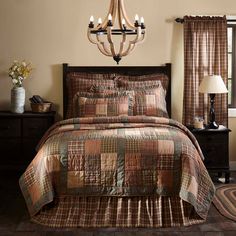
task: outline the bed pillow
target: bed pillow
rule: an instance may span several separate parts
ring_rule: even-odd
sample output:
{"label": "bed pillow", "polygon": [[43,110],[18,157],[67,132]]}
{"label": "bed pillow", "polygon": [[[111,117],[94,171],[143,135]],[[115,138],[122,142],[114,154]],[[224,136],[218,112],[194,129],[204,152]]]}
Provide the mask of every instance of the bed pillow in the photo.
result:
{"label": "bed pillow", "polygon": [[147,89],[149,88],[139,90],[135,90],[135,96],[134,107],[133,109],[134,115],[144,115],[149,116],[164,117],[169,118],[168,113],[166,107],[166,100],[165,98],[166,94],[161,84],[159,84],[159,86],[151,88]]}
{"label": "bed pillow", "polygon": [[105,86],[111,88],[115,88],[116,86],[114,80],[110,78],[107,74],[103,75],[104,74],[91,74],[75,73],[71,73],[67,75],[67,82],[66,80],[68,100],[66,118],[70,118],[73,117],[73,100],[74,96],[77,92],[86,91],[90,91],[91,86],[95,85],[100,86]]}
{"label": "bed pillow", "polygon": [[128,76],[122,75],[116,76],[115,80],[117,83],[119,87],[123,87],[127,89],[134,89],[141,88],[145,87],[156,86],[161,82],[162,85],[164,90],[166,91],[168,90],[169,80],[166,74],[151,74],[149,75],[135,76]]}
{"label": "bed pillow", "polygon": [[77,105],[78,115],[80,117],[89,117],[108,116],[112,116],[129,115],[133,115],[133,100],[131,96],[129,95],[123,95],[125,96],[110,97],[96,98],[82,97],[78,97],[78,101]]}

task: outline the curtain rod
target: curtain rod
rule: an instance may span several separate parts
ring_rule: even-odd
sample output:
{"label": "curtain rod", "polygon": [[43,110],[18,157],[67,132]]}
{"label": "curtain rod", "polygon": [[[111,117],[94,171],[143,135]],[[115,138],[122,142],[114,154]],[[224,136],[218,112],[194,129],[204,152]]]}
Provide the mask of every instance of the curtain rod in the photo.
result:
{"label": "curtain rod", "polygon": [[[184,18],[177,18],[174,20],[178,23],[182,23],[180,24],[184,23]],[[227,19],[227,22],[236,22],[236,19]]]}

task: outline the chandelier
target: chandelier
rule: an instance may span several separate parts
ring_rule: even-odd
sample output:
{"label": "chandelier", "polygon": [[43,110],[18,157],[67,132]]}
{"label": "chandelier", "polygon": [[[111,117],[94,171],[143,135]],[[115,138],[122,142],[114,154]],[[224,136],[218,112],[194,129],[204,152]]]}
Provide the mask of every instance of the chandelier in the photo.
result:
{"label": "chandelier", "polygon": [[[96,44],[101,53],[107,56],[112,57],[118,64],[122,57],[126,56],[133,51],[137,43],[139,43],[144,40],[145,36],[145,30],[144,19],[142,16],[139,21],[139,17],[136,13],[134,24],[131,23],[127,16],[124,6],[123,0],[111,0],[110,5],[109,11],[103,22],[100,17],[96,26],[95,27],[93,15],[90,18],[90,22],[88,28],[88,38],[91,43]],[[115,37],[120,36],[120,38],[115,48]],[[117,28],[114,27],[116,23],[117,18]]]}

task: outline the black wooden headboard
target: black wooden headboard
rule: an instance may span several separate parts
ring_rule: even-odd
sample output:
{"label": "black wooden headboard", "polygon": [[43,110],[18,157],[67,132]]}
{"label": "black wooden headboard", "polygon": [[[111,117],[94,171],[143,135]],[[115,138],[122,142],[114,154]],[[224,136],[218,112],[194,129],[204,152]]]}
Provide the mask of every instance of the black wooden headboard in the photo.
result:
{"label": "black wooden headboard", "polygon": [[67,74],[73,72],[77,72],[98,73],[114,73],[126,75],[145,75],[157,73],[163,73],[167,75],[169,79],[169,83],[166,96],[167,108],[168,113],[171,118],[171,64],[169,63],[164,64],[166,65],[160,66],[123,66],[125,67],[115,66],[96,67],[86,66],[70,66],[66,63],[63,63],[63,115],[64,119],[67,110],[68,98],[66,83]]}

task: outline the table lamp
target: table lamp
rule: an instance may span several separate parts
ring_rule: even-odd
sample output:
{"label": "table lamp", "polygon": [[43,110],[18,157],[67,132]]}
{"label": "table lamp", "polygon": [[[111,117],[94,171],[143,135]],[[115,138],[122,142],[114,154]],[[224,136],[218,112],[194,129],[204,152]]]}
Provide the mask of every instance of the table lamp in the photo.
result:
{"label": "table lamp", "polygon": [[206,128],[209,129],[218,129],[219,125],[215,122],[215,118],[214,103],[215,95],[221,93],[228,93],[228,91],[225,85],[221,76],[219,75],[208,75],[210,76],[205,76],[199,86],[199,92],[202,93],[209,94],[210,96],[210,108],[209,119],[209,123]]}

